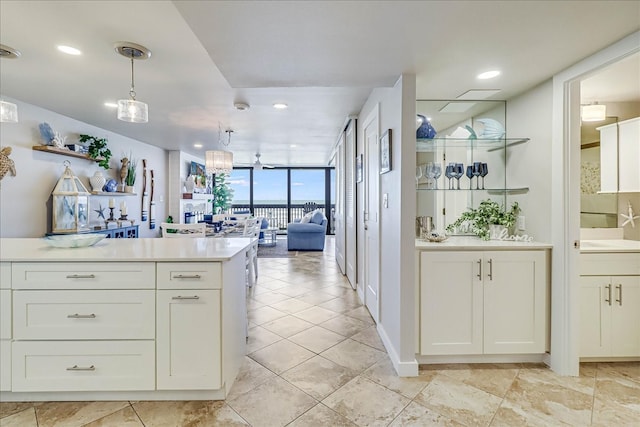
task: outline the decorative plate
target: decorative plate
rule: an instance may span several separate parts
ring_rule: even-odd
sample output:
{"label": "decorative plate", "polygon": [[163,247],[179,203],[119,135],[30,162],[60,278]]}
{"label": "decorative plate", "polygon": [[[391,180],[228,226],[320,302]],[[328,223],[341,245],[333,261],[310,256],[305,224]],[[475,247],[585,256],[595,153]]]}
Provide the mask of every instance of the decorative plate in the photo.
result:
{"label": "decorative plate", "polygon": [[92,246],[105,238],[107,234],[97,233],[91,233],[87,234],[78,234],[62,235],[46,236],[44,239],[50,246],[58,248],[76,248]]}

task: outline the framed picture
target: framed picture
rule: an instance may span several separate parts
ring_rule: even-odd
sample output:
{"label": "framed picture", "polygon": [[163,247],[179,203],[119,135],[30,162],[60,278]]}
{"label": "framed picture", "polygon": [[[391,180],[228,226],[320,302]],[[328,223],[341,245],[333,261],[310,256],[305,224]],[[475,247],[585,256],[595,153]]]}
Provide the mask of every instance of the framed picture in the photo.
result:
{"label": "framed picture", "polygon": [[205,165],[192,161],[190,166],[190,175],[194,176],[195,189],[199,189],[195,192],[203,192],[206,188],[206,172]]}
{"label": "framed picture", "polygon": [[363,178],[363,154],[360,154],[360,155],[356,157],[356,183],[358,183],[362,182]]}
{"label": "framed picture", "polygon": [[380,139],[380,175],[391,171],[392,160],[391,155],[392,134],[392,130],[388,129],[382,136]]}

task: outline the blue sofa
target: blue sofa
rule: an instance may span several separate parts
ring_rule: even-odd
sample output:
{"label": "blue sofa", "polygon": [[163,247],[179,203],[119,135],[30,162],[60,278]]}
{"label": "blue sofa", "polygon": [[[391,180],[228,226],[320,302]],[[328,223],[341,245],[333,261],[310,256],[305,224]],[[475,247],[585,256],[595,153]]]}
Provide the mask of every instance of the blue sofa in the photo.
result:
{"label": "blue sofa", "polygon": [[304,223],[299,219],[295,219],[293,223],[289,223],[287,227],[287,241],[289,251],[295,250],[312,251],[324,251],[326,230],[328,221],[326,217],[319,210],[311,213],[309,222]]}

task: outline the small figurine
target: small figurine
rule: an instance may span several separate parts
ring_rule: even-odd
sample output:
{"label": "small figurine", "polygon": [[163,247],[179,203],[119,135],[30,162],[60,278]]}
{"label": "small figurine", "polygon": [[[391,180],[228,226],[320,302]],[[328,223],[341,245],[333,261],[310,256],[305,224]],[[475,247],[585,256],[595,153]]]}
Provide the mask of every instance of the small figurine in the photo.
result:
{"label": "small figurine", "polygon": [[125,185],[125,180],[127,176],[128,172],[129,160],[127,157],[123,157],[121,161],[122,165],[120,171],[121,185],[122,183],[123,189]]}
{"label": "small figurine", "polygon": [[10,171],[12,176],[16,176],[17,172],[16,170],[14,161],[8,157],[12,151],[12,147],[5,147],[0,150],[0,180],[4,178],[4,176]]}

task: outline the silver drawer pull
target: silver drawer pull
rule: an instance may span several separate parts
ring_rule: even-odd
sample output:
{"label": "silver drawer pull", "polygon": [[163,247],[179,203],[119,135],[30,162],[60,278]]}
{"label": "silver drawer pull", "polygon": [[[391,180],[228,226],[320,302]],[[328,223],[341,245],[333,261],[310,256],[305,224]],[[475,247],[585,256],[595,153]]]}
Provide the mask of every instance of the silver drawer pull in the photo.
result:
{"label": "silver drawer pull", "polygon": [[199,300],[200,297],[196,295],[192,296],[175,296],[171,298],[174,300]]}
{"label": "silver drawer pull", "polygon": [[76,274],[72,274],[74,275],[67,275],[66,278],[73,279],[94,279],[96,276],[93,274],[82,275]]}
{"label": "silver drawer pull", "polygon": [[96,318],[96,315],[92,313],[93,314],[80,314],[77,313],[73,314],[67,315],[67,318],[81,319],[88,318],[92,318],[90,319]]}
{"label": "silver drawer pull", "polygon": [[201,277],[201,275],[184,275],[181,274],[173,276],[173,278],[180,279],[200,279]]}
{"label": "silver drawer pull", "polygon": [[95,371],[95,369],[96,369],[94,365],[92,365],[88,367],[79,367],[78,365],[74,365],[74,366],[66,368],[67,371]]}
{"label": "silver drawer pull", "polygon": [[617,299],[616,300],[617,304],[618,302],[621,307],[622,305],[622,284],[619,284],[615,286],[618,291],[619,295]]}

